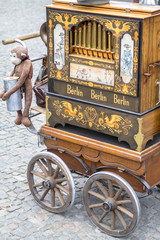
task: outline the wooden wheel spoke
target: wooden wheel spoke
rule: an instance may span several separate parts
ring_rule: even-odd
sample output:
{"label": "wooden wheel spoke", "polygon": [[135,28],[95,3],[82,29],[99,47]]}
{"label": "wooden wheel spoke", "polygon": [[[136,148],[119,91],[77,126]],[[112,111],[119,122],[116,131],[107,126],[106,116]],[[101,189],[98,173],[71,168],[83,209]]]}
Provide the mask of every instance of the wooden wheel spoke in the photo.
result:
{"label": "wooden wheel spoke", "polygon": [[127,227],[127,225],[124,219],[121,214],[118,210],[115,210],[115,213],[119,219],[124,229],[128,228]]}
{"label": "wooden wheel spoke", "polygon": [[36,162],[45,175],[47,177],[48,176],[48,172],[42,163],[38,160]]}
{"label": "wooden wheel spoke", "polygon": [[59,169],[58,165],[54,173],[53,177],[54,179],[57,178],[60,168]]}
{"label": "wooden wheel spoke", "polygon": [[107,171],[99,171],[90,176],[86,182],[84,186],[83,194],[83,198],[86,210],[89,217],[91,221],[103,231],[109,235],[116,237],[124,237],[134,230],[138,223],[140,216],[140,205],[136,194],[128,182],[120,176],[115,173]]}
{"label": "wooden wheel spoke", "polygon": [[59,178],[54,181],[57,183],[61,183],[67,180],[67,178],[65,177],[61,178]]}
{"label": "wooden wheel spoke", "polygon": [[88,191],[89,194],[94,196],[102,200],[103,201],[105,201],[105,197],[102,195],[91,190]]}
{"label": "wooden wheel spoke", "polygon": [[49,189],[45,190],[40,199],[42,202],[49,191]]}
{"label": "wooden wheel spoke", "polygon": [[112,211],[110,212],[111,216],[111,229],[114,230],[115,230],[115,215],[114,211]]}
{"label": "wooden wheel spoke", "polygon": [[62,205],[66,204],[65,203],[63,197],[60,192],[57,188],[54,188],[55,191]]}
{"label": "wooden wheel spoke", "polygon": [[89,207],[90,209],[100,207],[104,204],[102,203],[96,203],[98,204],[93,204],[89,205]]}
{"label": "wooden wheel spoke", "polygon": [[36,171],[32,170],[31,172],[32,174],[37,176],[45,180],[46,178],[44,175]]}
{"label": "wooden wheel spoke", "polygon": [[99,181],[95,181],[97,185],[106,198],[108,197],[108,193],[104,185],[100,182]]}
{"label": "wooden wheel spoke", "polygon": [[42,182],[40,183],[34,184],[33,187],[34,188],[42,186]]}
{"label": "wooden wheel spoke", "polygon": [[117,203],[115,204],[119,205],[132,203],[132,201],[130,200],[120,200],[115,202]]}
{"label": "wooden wheel spoke", "polygon": [[47,160],[47,164],[49,176],[52,176],[53,172],[53,167],[52,169],[51,161],[49,160]]}
{"label": "wooden wheel spoke", "polygon": [[69,195],[69,190],[67,189],[63,186],[59,184],[56,184],[56,187]]}
{"label": "wooden wheel spoke", "polygon": [[114,195],[114,191],[113,187],[112,182],[109,178],[108,181],[108,186],[109,196],[112,198]]}
{"label": "wooden wheel spoke", "polygon": [[121,193],[122,193],[123,189],[121,186],[120,188],[116,193],[114,197],[115,200],[117,200]]}
{"label": "wooden wheel spoke", "polygon": [[117,206],[117,209],[122,212],[129,216],[131,218],[135,217],[134,216],[132,213],[125,208],[121,206]]}
{"label": "wooden wheel spoke", "polygon": [[34,155],[28,165],[27,172],[27,177],[28,183],[31,193],[35,199],[36,202],[42,207],[48,211],[55,213],[65,212],[67,208],[73,205],[75,197],[75,184],[70,170],[64,161],[59,157],[51,152],[44,151]]}
{"label": "wooden wheel spoke", "polygon": [[51,207],[55,207],[55,192],[52,188],[50,191],[51,191]]}
{"label": "wooden wheel spoke", "polygon": [[103,212],[103,213],[99,219],[98,220],[99,223],[102,222],[102,221],[108,213],[109,212],[104,211],[106,212]]}

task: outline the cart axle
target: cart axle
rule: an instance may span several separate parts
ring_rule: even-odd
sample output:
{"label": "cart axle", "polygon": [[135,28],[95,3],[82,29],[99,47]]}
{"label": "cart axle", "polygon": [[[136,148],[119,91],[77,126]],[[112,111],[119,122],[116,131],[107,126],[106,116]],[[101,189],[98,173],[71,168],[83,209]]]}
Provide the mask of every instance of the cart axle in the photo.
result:
{"label": "cart axle", "polygon": [[113,210],[113,207],[111,202],[107,201],[108,202],[104,202],[103,205],[103,209],[108,212],[109,209],[109,211]]}
{"label": "cart axle", "polygon": [[52,185],[50,181],[48,180],[46,180],[42,182],[42,186],[46,189],[51,189],[52,187]]}

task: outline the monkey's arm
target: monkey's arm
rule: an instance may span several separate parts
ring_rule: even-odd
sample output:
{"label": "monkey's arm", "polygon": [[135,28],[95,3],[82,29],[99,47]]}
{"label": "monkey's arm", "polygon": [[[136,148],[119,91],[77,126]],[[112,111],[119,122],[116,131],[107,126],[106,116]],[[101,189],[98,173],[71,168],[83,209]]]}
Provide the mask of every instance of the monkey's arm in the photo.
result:
{"label": "monkey's arm", "polygon": [[21,67],[23,68],[22,73],[16,84],[8,91],[6,92],[2,98],[2,100],[7,100],[10,96],[12,94],[18,90],[24,83],[29,74],[31,67],[32,64],[31,61],[25,61],[24,65]]}

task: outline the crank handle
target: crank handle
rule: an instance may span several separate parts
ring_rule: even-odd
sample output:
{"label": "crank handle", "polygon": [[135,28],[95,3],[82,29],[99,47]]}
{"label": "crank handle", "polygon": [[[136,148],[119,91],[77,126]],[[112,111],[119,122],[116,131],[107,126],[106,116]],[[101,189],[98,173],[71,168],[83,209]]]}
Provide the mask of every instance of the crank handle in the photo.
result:
{"label": "crank handle", "polygon": [[158,78],[155,82],[155,86],[159,86],[158,85],[160,86],[160,80]]}
{"label": "crank handle", "polygon": [[155,104],[158,105],[160,104],[160,79],[158,79],[155,81],[155,85],[156,87],[159,86],[159,101]]}

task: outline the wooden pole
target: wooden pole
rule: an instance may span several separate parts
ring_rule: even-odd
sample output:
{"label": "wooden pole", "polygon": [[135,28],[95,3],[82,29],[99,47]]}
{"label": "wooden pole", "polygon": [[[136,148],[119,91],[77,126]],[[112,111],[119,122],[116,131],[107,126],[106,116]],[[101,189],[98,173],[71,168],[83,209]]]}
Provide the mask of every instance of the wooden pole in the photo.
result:
{"label": "wooden pole", "polygon": [[40,35],[40,33],[32,33],[34,34],[25,35],[27,36],[22,36],[11,39],[6,40],[2,40],[2,43],[5,45],[10,44],[15,42],[15,39],[23,40],[27,40],[33,38],[39,37]]}

